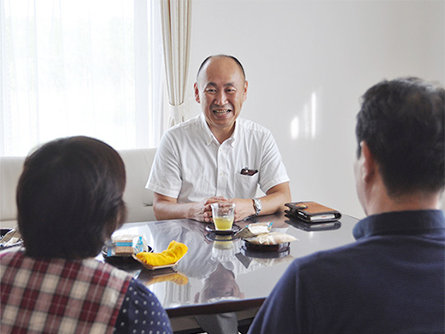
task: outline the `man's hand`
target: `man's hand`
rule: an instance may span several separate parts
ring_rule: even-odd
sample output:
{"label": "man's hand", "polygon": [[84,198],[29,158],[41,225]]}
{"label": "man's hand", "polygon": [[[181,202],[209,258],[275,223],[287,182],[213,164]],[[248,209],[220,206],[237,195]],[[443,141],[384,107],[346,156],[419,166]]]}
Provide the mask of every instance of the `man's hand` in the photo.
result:
{"label": "man's hand", "polygon": [[177,203],[177,198],[168,197],[155,192],[154,197],[153,207],[155,215],[158,220],[177,219],[193,219],[199,221],[208,223],[212,222],[212,217],[211,204],[217,202],[228,201],[224,197],[220,196],[205,199],[199,202],[187,203]]}
{"label": "man's hand", "polygon": [[[256,213],[255,212],[252,199],[243,199],[237,198],[231,199],[227,199],[221,196],[211,197],[195,203],[177,203],[177,199],[165,196],[155,192],[154,197],[153,207],[155,215],[158,220],[175,219],[182,219],[186,218],[208,223],[212,222],[212,217],[211,204],[216,202],[227,201],[235,203],[235,221],[239,221]],[[262,205],[261,215],[271,214],[285,209],[284,204],[291,201],[290,191],[288,182],[286,182],[275,186],[268,190],[265,196],[260,198]]]}
{"label": "man's hand", "polygon": [[228,201],[224,197],[220,196],[216,196],[218,197],[213,197],[205,199],[203,201],[196,203],[191,207],[189,211],[188,218],[209,223],[212,222],[212,213],[211,204],[218,202]]}
{"label": "man's hand", "polygon": [[235,216],[234,221],[239,221],[244,219],[256,213],[254,208],[252,199],[243,199],[237,198],[229,200],[234,203],[235,203],[236,207],[235,208]]}

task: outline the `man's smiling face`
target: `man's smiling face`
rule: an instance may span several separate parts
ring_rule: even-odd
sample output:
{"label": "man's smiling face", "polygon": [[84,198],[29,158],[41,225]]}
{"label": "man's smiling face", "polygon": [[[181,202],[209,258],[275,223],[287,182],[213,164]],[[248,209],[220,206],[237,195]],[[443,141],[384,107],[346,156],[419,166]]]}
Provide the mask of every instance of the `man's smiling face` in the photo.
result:
{"label": "man's smiling face", "polygon": [[233,131],[235,122],[240,113],[243,103],[247,97],[247,88],[248,84],[239,65],[232,59],[228,57],[220,57],[216,56],[209,59],[202,69],[199,75],[197,83],[195,83],[195,100],[200,103],[207,122],[212,132],[219,131]]}

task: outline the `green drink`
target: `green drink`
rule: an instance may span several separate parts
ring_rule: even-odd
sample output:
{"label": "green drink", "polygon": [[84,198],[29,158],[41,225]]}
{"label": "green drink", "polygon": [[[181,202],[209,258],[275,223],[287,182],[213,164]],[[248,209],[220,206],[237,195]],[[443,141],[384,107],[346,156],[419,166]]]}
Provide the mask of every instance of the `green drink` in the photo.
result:
{"label": "green drink", "polygon": [[220,217],[216,218],[213,218],[214,223],[216,228],[216,230],[223,230],[221,231],[227,230],[231,230],[232,228],[233,221],[233,217]]}
{"label": "green drink", "polygon": [[212,216],[216,231],[231,231],[234,219],[235,209],[235,204],[230,202],[220,202],[211,204],[212,212]]}

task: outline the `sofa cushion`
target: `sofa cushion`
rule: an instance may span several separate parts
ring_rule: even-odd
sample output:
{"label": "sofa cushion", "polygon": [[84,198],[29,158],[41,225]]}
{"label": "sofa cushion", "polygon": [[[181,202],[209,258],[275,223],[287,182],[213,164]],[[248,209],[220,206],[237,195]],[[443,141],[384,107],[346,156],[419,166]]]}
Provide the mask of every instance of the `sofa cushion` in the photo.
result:
{"label": "sofa cushion", "polygon": [[[151,148],[147,149],[121,150],[119,152],[125,164],[127,181],[124,197],[128,210],[128,222],[135,222],[156,220],[153,211],[153,192],[145,188],[153,161],[156,150],[156,148]],[[25,157],[0,157],[0,228],[11,227],[17,226],[17,218],[16,199],[15,201],[17,183],[23,168]]]}

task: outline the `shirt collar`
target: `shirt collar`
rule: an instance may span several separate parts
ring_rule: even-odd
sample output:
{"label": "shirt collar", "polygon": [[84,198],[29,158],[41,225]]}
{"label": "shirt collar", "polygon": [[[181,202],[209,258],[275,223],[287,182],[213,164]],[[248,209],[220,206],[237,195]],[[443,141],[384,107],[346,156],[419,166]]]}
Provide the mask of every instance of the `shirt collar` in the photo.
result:
{"label": "shirt collar", "polygon": [[427,232],[432,232],[445,234],[445,219],[444,212],[440,210],[421,210],[419,211],[412,211],[390,212],[369,216],[359,221],[353,229],[353,234],[356,239],[378,235],[386,235],[391,234],[408,235],[423,234]]}
{"label": "shirt collar", "polygon": [[230,144],[233,148],[235,142],[238,137],[239,139],[241,128],[240,124],[241,122],[239,115],[235,122],[235,128],[233,133],[230,139]]}
{"label": "shirt collar", "polygon": [[214,141],[218,142],[217,141],[210,129],[207,123],[203,114],[202,112],[199,116],[200,121],[203,132],[202,132],[206,145],[209,145]]}
{"label": "shirt collar", "polygon": [[[206,121],[205,117],[202,112],[199,116],[201,124],[206,145],[210,145],[213,141],[219,145],[218,141],[210,129]],[[238,118],[235,123],[235,130],[230,138],[225,141],[233,147],[235,140],[237,137],[239,132],[238,128],[240,127],[236,126],[238,122],[239,118]]]}

